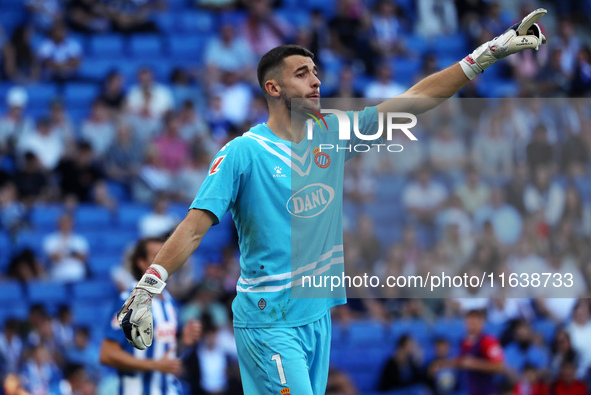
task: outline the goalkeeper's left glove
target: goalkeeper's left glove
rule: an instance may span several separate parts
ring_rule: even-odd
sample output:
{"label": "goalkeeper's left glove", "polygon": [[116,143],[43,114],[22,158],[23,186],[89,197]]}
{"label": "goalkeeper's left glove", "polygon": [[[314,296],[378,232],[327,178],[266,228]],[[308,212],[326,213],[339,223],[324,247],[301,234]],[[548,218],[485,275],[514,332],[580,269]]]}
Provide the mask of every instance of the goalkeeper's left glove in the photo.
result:
{"label": "goalkeeper's left glove", "polygon": [[548,12],[544,8],[539,8],[523,18],[521,22],[515,24],[501,35],[488,42],[483,44],[459,62],[465,74],[470,80],[483,71],[497,60],[525,49],[531,49],[538,50],[540,45],[546,43],[546,39],[539,27],[535,22]]}

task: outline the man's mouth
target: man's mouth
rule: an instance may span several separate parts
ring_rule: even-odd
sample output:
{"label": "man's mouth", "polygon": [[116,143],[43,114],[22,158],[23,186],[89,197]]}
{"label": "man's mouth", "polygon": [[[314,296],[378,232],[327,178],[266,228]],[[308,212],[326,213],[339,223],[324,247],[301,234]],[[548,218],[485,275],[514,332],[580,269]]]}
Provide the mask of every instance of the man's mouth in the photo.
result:
{"label": "man's mouth", "polygon": [[306,97],[308,98],[317,99],[321,98],[320,97],[319,93],[313,93],[315,94],[311,94]]}

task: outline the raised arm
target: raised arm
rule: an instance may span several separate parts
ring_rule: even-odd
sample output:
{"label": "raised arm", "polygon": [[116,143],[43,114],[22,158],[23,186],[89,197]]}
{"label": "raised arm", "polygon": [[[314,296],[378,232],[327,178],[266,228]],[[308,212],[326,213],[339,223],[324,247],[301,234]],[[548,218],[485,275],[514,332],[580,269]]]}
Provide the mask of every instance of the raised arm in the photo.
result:
{"label": "raised arm", "polygon": [[413,86],[407,91],[378,105],[378,112],[409,112],[417,114],[430,110],[459,91],[463,86],[491,65],[497,60],[526,49],[538,50],[539,46],[547,41],[536,22],[548,11],[540,8],[534,11],[522,19],[522,21],[514,25],[501,35],[488,42],[483,44],[459,62],[445,69],[425,78]]}

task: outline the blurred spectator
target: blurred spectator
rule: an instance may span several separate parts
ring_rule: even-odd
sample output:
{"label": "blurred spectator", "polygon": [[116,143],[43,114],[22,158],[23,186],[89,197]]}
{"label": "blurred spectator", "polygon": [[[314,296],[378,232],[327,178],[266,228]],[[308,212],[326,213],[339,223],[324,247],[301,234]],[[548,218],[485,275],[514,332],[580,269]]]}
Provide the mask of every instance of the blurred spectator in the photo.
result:
{"label": "blurred spectator", "polygon": [[526,365],[523,370],[523,374],[520,381],[516,383],[513,389],[512,395],[550,395],[550,389],[548,384],[543,380],[541,370],[532,365]]}
{"label": "blurred spectator", "polygon": [[87,372],[82,364],[67,364],[63,371],[64,380],[61,381],[59,385],[60,395],[94,395],[96,392],[96,385],[89,379]]}
{"label": "blurred spectator", "polygon": [[106,32],[111,27],[107,15],[105,2],[93,0],[70,0],[66,5],[66,14],[68,22],[71,28],[76,31],[86,33],[92,33],[96,34]]}
{"label": "blurred spectator", "polygon": [[442,234],[445,228],[451,225],[455,225],[457,228],[459,233],[462,238],[470,238],[472,233],[472,222],[470,217],[464,208],[461,199],[456,196],[452,196],[447,199],[446,203],[439,211],[437,215],[436,222]]}
{"label": "blurred spectator", "polygon": [[26,91],[23,87],[13,86],[7,93],[6,98],[6,102],[8,109],[6,113],[0,120],[0,151],[4,151],[12,147],[21,137],[34,132],[35,126],[31,118],[25,115],[24,111],[28,100],[28,96]]}
{"label": "blurred spectator", "polygon": [[174,112],[168,112],[163,116],[164,129],[163,134],[155,138],[153,142],[154,147],[158,156],[158,160],[171,174],[175,174],[189,159],[189,145],[180,135],[180,121]]}
{"label": "blurred spectator", "polygon": [[[153,388],[157,388],[162,395],[175,395],[181,393],[180,384],[176,376],[181,374],[183,363],[177,356],[178,346],[192,347],[201,336],[201,325],[194,321],[189,322],[183,329],[181,343],[177,342],[177,333],[178,329],[177,312],[174,302],[168,291],[164,290],[161,294],[155,296],[152,301],[152,308],[154,321],[153,328],[154,337],[152,346],[145,350],[137,350],[130,345],[119,325],[115,313],[111,317],[106,328],[106,334],[102,343],[100,354],[100,362],[117,370],[120,379],[116,389],[122,393],[137,393],[138,383],[144,383]],[[130,271],[137,282],[145,272],[164,243],[163,239],[151,238],[145,238],[138,241],[134,247],[130,259]],[[120,308],[127,298],[128,290],[124,298],[120,298],[112,311]]]}
{"label": "blurred spectator", "polygon": [[474,222],[476,230],[482,230],[487,221],[491,222],[497,240],[505,245],[511,245],[517,242],[522,234],[523,222],[522,218],[518,211],[513,207],[505,202],[504,193],[500,188],[492,188],[490,198],[490,203],[483,206],[474,213]]}
{"label": "blurred spectator", "polygon": [[427,367],[427,378],[430,388],[434,395],[448,395],[453,393],[459,388],[459,378],[457,372],[452,367],[445,367],[446,363],[451,357],[450,346],[449,342],[443,338],[439,338],[434,341],[434,357]]}
{"label": "blurred spectator", "polygon": [[33,395],[43,395],[59,393],[59,383],[61,379],[61,373],[47,348],[42,343],[32,348],[29,359],[28,357],[23,363],[21,376],[25,388]]}
{"label": "blurred spectator", "polygon": [[57,343],[61,349],[65,349],[71,346],[74,341],[74,335],[73,320],[72,313],[68,305],[63,305],[59,307],[57,315],[52,322],[52,329]]}
{"label": "blurred spectator", "polygon": [[376,73],[376,79],[368,84],[364,92],[364,97],[369,98],[376,98],[387,99],[398,95],[406,91],[406,88],[394,81],[392,75],[393,73],[389,63],[383,63],[378,66]]}
{"label": "blurred spectator", "polygon": [[494,116],[490,121],[490,125],[486,125],[483,129],[487,131],[485,134],[478,134],[475,138],[472,151],[472,161],[476,166],[479,172],[484,178],[495,179],[508,179],[512,171],[512,144],[506,138],[503,133],[502,126],[502,119]]}
{"label": "blurred spectator", "polygon": [[26,204],[29,205],[36,201],[42,201],[47,199],[49,192],[48,188],[49,182],[47,174],[43,169],[37,157],[33,152],[27,151],[24,156],[24,164],[21,169],[17,172],[15,177],[17,190],[18,190],[19,199]]}
{"label": "blurred spectator", "polygon": [[421,223],[432,224],[437,212],[447,197],[447,192],[444,186],[437,181],[432,179],[432,175],[430,169],[425,166],[418,170],[414,179],[404,187],[402,194],[402,200],[405,207],[413,217]]}
{"label": "blurred spectator", "polygon": [[77,327],[73,336],[73,343],[65,349],[65,359],[67,363],[74,364],[79,364],[83,366],[87,373],[94,377],[98,377],[100,366],[96,357],[97,351],[90,346],[90,333],[88,327]]}
{"label": "blurred spectator", "polygon": [[83,123],[82,125],[80,134],[82,138],[90,144],[95,154],[99,157],[103,157],[113,142],[115,135],[115,128],[110,116],[108,108],[99,98],[93,102],[90,115]]}
{"label": "blurred spectator", "polygon": [[118,71],[111,71],[105,78],[102,85],[102,89],[98,99],[104,103],[111,111],[112,115],[116,115],[121,110],[122,110],[125,99],[125,94],[123,86],[123,77]]}
{"label": "blurred spectator", "polygon": [[556,331],[554,339],[551,345],[551,357],[549,369],[551,374],[551,378],[555,379],[559,377],[561,366],[566,362],[573,363],[578,365],[579,361],[579,357],[572,345],[569,333],[561,328]]}
{"label": "blurred spectator", "polygon": [[174,180],[172,176],[160,159],[155,147],[150,146],[145,153],[144,162],[140,168],[138,181],[133,183],[133,194],[136,201],[148,202],[153,201],[158,194],[166,195],[173,191],[174,184]]}
{"label": "blurred spectator", "polygon": [[209,128],[203,117],[196,111],[194,103],[187,99],[182,105],[181,109],[177,116],[179,124],[179,132],[181,137],[188,142],[198,140],[199,144],[205,146],[204,148],[212,148],[207,146],[211,144],[210,139]]}
{"label": "blurred spectator", "polygon": [[29,152],[33,153],[39,160],[45,170],[53,170],[58,164],[64,152],[65,147],[62,139],[57,132],[52,132],[50,121],[46,118],[42,118],[37,123],[37,127],[35,131],[21,136],[17,144],[18,151],[23,155]]}
{"label": "blurred spectator", "polygon": [[458,19],[456,6],[454,0],[421,0],[417,5],[418,20],[415,27],[415,32],[426,37],[433,37],[454,34],[458,28]]}
{"label": "blurred spectator", "polygon": [[507,203],[515,208],[521,215],[525,215],[526,211],[523,199],[529,176],[528,166],[524,163],[520,163],[515,166],[511,176],[511,178],[504,188],[504,193]]}
{"label": "blurred spectator", "polygon": [[445,175],[451,183],[457,183],[461,177],[461,172],[462,168],[465,164],[467,157],[467,152],[465,144],[454,131],[451,123],[445,122],[440,127],[439,131],[429,142],[429,154],[432,166],[441,174]]}
{"label": "blurred spectator", "polygon": [[473,252],[475,247],[475,242],[473,237],[469,234],[465,235],[461,235],[458,224],[451,223],[443,228],[443,234],[441,242],[441,246],[444,252],[450,259],[450,265],[454,268],[458,269],[467,263],[467,261]]}
{"label": "blurred spectator", "polygon": [[25,249],[12,258],[8,267],[7,274],[8,278],[24,283],[26,283],[33,280],[42,278],[44,275],[44,267],[39,262],[33,251],[30,249]]}
{"label": "blurred spectator", "polygon": [[374,178],[363,166],[363,155],[356,155],[348,164],[348,171],[344,174],[343,186],[344,196],[352,202],[356,204],[362,204],[370,202],[374,199],[376,191],[376,183]]}
{"label": "blurred spectator", "polygon": [[350,378],[345,372],[332,368],[329,370],[327,384],[326,395],[357,395],[358,392],[353,382]]}
{"label": "blurred spectator", "polygon": [[104,174],[102,164],[95,159],[90,144],[86,142],[79,142],[73,158],[66,158],[62,159],[56,169],[56,173],[59,178],[60,189],[63,197],[72,196],[76,198],[78,202],[91,202],[93,189],[96,183],[104,178]]}
{"label": "blurred spectator", "polygon": [[590,307],[588,299],[580,299],[574,307],[572,315],[572,321],[567,325],[566,330],[570,336],[572,346],[579,356],[580,357],[577,377],[584,377],[587,373],[590,366],[591,368],[591,328]]}
{"label": "blurred spectator", "polygon": [[234,337],[230,331],[221,330],[214,325],[205,315],[203,321],[203,340],[199,345],[197,351],[200,364],[201,384],[205,394],[212,395],[223,393],[227,388],[227,371],[230,363],[237,363],[237,352]]}
{"label": "blurred spectator", "polygon": [[402,335],[398,340],[396,346],[396,350],[392,356],[388,359],[382,370],[381,376],[378,387],[381,392],[385,392],[395,390],[401,390],[412,386],[421,383],[423,380],[420,364],[420,356],[418,346],[409,335]]}
{"label": "blurred spectator", "polygon": [[561,64],[562,54],[560,47],[556,47],[551,50],[547,64],[541,69],[536,78],[537,93],[543,97],[564,97],[570,85],[570,80],[568,75],[563,69]]}
{"label": "blurred spectator", "polygon": [[561,221],[564,223],[571,223],[577,236],[591,236],[591,209],[590,205],[582,201],[581,196],[578,190],[575,186],[571,185],[566,188],[564,202],[564,209]]}
{"label": "blurred spectator", "polygon": [[0,335],[0,376],[4,377],[8,374],[17,374],[19,370],[20,366],[19,366],[23,350],[23,343],[20,337],[21,327],[20,321],[14,318],[9,318],[4,321],[3,331]]}
{"label": "blurred spectator", "polygon": [[553,162],[553,148],[548,142],[546,128],[540,124],[534,129],[532,141],[527,147],[527,160],[530,170],[534,176],[539,166],[550,166]]}
{"label": "blurred spectator", "polygon": [[371,43],[373,51],[383,59],[388,59],[392,56],[401,54],[404,50],[401,39],[402,28],[401,23],[397,15],[398,11],[396,4],[387,0],[380,0],[375,7],[375,12],[372,18],[372,38]]}
{"label": "blurred spectator", "polygon": [[155,23],[150,19],[154,11],[163,8],[163,2],[159,0],[131,1],[125,0],[109,0],[105,2],[106,10],[106,15],[110,22],[113,30],[120,33],[134,33],[157,32],[158,29]]}
{"label": "blurred spectator", "polygon": [[16,187],[13,183],[9,183],[0,188],[0,229],[3,229],[13,234],[17,232],[22,228],[27,226],[26,209],[23,203],[19,201]]}
{"label": "blurred spectator", "polygon": [[289,41],[291,33],[291,27],[287,22],[275,15],[272,9],[270,0],[252,0],[247,3],[248,12],[248,16],[241,29],[240,36],[245,38],[249,44],[251,50],[257,57],[261,57],[270,50]]}
{"label": "blurred spectator", "polygon": [[42,32],[48,32],[52,26],[62,18],[63,14],[63,3],[59,0],[26,0],[24,2],[28,11],[31,15],[31,19],[35,27],[39,29]]}
{"label": "blurred spectator", "polygon": [[51,264],[51,268],[50,275],[53,280],[64,281],[78,281],[83,280],[86,276],[87,269],[85,264],[89,248],[86,238],[73,232],[73,220],[70,215],[65,214],[60,217],[58,224],[58,231],[50,234],[43,239],[43,249]]}
{"label": "blurred spectator", "polygon": [[541,212],[546,223],[550,226],[555,226],[561,218],[564,210],[565,200],[565,191],[563,186],[557,181],[552,181],[549,168],[540,166],[532,176],[532,182],[526,186],[523,198],[525,207],[528,213],[532,213]]}
{"label": "blurred spectator", "polygon": [[214,93],[208,100],[208,107],[206,111],[206,118],[213,138],[220,146],[224,145],[233,126],[231,122],[223,110],[222,105],[222,100],[220,96]]}
{"label": "blurred spectator", "polygon": [[105,164],[106,172],[109,178],[129,185],[139,173],[143,157],[143,153],[141,148],[139,148],[138,143],[129,124],[122,122],[118,122],[116,129],[116,135],[114,140],[105,155]]}
{"label": "blurred spectator", "polygon": [[571,21],[565,18],[559,20],[559,26],[557,40],[557,48],[561,48],[560,62],[561,68],[568,77],[571,77],[574,73],[577,56],[581,46],[578,38],[575,34],[574,27]]}
{"label": "blurred spectator", "polygon": [[15,83],[19,83],[24,84],[34,82],[38,80],[40,75],[40,65],[37,59],[33,48],[31,44],[32,36],[32,29],[27,25],[19,25],[12,34],[11,40],[2,47],[2,72],[7,79]]}
{"label": "blurred spectator", "polygon": [[330,96],[336,98],[362,98],[362,93],[354,85],[355,80],[355,76],[353,68],[350,64],[345,64],[341,69],[338,77],[338,81],[336,89]]}
{"label": "blurred spectator", "polygon": [[126,98],[127,110],[137,115],[145,117],[159,119],[168,111],[172,110],[174,106],[173,98],[169,88],[154,81],[153,72],[148,68],[143,67],[138,71],[138,84],[132,87],[128,93]]}
{"label": "blurred spectator", "polygon": [[155,201],[152,212],[143,216],[139,221],[139,232],[142,237],[158,237],[166,235],[172,231],[180,221],[174,216],[167,213],[167,202],[165,198],[161,197]]}
{"label": "blurred spectator", "polygon": [[49,119],[51,132],[57,134],[65,145],[66,149],[66,153],[70,153],[73,147],[75,134],[74,127],[62,100],[53,100],[50,105]]}
{"label": "blurred spectator", "polygon": [[210,78],[214,81],[219,80],[219,73],[228,72],[233,72],[240,73],[242,78],[248,78],[252,76],[255,59],[248,43],[244,36],[238,36],[235,31],[234,27],[229,23],[223,23],[220,28],[219,35],[211,37],[208,42],[205,54],[205,63],[208,69],[208,79]]}
{"label": "blurred spectator", "polygon": [[[589,152],[580,133],[575,133],[572,128],[566,128],[567,134],[566,140],[561,143],[560,151],[560,164],[559,168],[562,173],[572,176],[577,176],[584,172],[584,168],[589,161]],[[583,121],[585,126],[589,125],[589,121]]]}
{"label": "blurred spectator", "polygon": [[579,50],[573,74],[569,96],[572,97],[583,97],[588,96],[591,91],[591,50],[587,45]]}
{"label": "blurred spectator", "polygon": [[523,372],[526,366],[531,366],[539,370],[547,370],[549,363],[549,356],[547,351],[543,346],[536,344],[536,340],[533,332],[529,324],[525,320],[520,320],[514,325],[513,334],[513,341],[505,347],[506,360],[507,366],[517,372]]}
{"label": "blurred spectator", "polygon": [[357,235],[361,250],[361,257],[367,266],[365,267],[372,267],[380,257],[382,249],[379,241],[376,236],[373,221],[368,215],[362,215],[358,218],[357,229]]}
{"label": "blurred spectator", "polygon": [[465,170],[465,175],[464,182],[459,185],[456,190],[456,194],[461,200],[465,210],[471,215],[474,215],[476,211],[489,202],[490,194],[490,190],[486,183],[481,181],[478,172],[476,168],[472,166],[468,166]]}
{"label": "blurred spectator", "polygon": [[[222,74],[221,82],[215,85],[212,89],[221,100],[221,109],[227,120],[233,124],[238,125],[245,121],[247,117],[251,102],[253,98],[253,92],[249,85],[242,81],[236,72],[226,72]],[[257,1],[268,1],[266,0],[254,0]]]}
{"label": "blurred spectator", "polygon": [[177,194],[181,200],[188,202],[192,202],[196,195],[201,185],[207,176],[211,159],[207,152],[201,150],[197,150],[188,162],[179,172],[177,179]]}
{"label": "blurred spectator", "polygon": [[71,80],[76,76],[82,57],[82,49],[80,45],[76,40],[69,38],[66,28],[62,23],[58,22],[52,28],[49,37],[44,40],[40,45],[38,55],[43,67],[43,74],[45,78],[60,82]]}
{"label": "blurred spectator", "polygon": [[453,365],[465,371],[465,382],[468,395],[492,395],[497,394],[497,384],[495,380],[495,373],[501,373],[504,369],[504,357],[502,348],[497,339],[484,333],[485,316],[483,311],[479,310],[471,310],[466,315],[466,323],[467,335],[462,343],[460,356]]}
{"label": "blurred spectator", "polygon": [[329,21],[330,45],[331,50],[337,55],[351,61],[358,59],[364,61],[367,72],[372,73],[374,70],[373,60],[371,54],[370,38],[371,32],[371,19],[363,1],[357,0],[340,0],[337,2],[335,16]]}
{"label": "blurred spectator", "polygon": [[585,382],[577,379],[576,376],[577,366],[571,362],[564,362],[561,367],[559,378],[553,383],[552,390],[553,395],[588,395],[589,393]]}
{"label": "blurred spectator", "polygon": [[[225,327],[229,322],[228,311],[224,305],[218,300],[222,291],[221,286],[211,281],[203,281],[194,291],[191,299],[185,304],[180,313],[180,321],[184,323],[193,319],[200,320],[205,316],[209,316],[213,325],[219,328]],[[219,269],[218,265],[209,265],[206,270]]]}

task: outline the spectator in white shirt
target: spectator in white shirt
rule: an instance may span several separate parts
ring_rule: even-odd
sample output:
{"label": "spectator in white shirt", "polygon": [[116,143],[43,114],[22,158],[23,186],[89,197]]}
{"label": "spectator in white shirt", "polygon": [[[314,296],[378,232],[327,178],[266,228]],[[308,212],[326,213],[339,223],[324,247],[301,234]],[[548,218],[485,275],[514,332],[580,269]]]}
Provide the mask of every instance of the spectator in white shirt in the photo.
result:
{"label": "spectator in white shirt", "polygon": [[42,63],[44,76],[49,79],[60,81],[71,80],[76,74],[78,70],[82,56],[82,49],[78,42],[72,39],[67,37],[67,31],[64,25],[60,23],[56,23],[51,30],[50,37],[42,42],[39,49],[39,57]]}
{"label": "spectator in white shirt", "polygon": [[133,114],[154,119],[160,119],[167,111],[172,110],[174,106],[174,102],[172,94],[169,88],[155,82],[153,74],[151,70],[147,68],[141,68],[138,73],[138,84],[131,88],[126,98],[128,111],[132,112]]}
{"label": "spectator in white shirt", "polygon": [[103,101],[98,99],[93,102],[90,116],[83,122],[81,130],[81,135],[83,139],[90,143],[94,151],[98,156],[102,157],[113,142],[115,135],[115,127],[111,119],[109,110]]}
{"label": "spectator in white shirt", "polygon": [[573,347],[580,357],[579,374],[582,375],[586,375],[588,369],[591,365],[591,318],[589,301],[586,299],[580,299],[574,307],[572,318],[572,322],[568,325],[566,329],[570,336]]}
{"label": "spectator in white shirt", "polygon": [[169,233],[177,226],[180,221],[174,216],[166,212],[167,210],[167,203],[166,199],[159,197],[154,204],[152,212],[142,217],[139,222],[139,231],[141,237],[159,237]]}
{"label": "spectator in white shirt", "polygon": [[70,215],[66,214],[59,218],[58,227],[58,231],[45,237],[43,244],[43,248],[52,265],[50,275],[52,279],[62,281],[80,281],[86,277],[86,266],[85,264],[89,248],[87,239],[73,232],[73,220]]}
{"label": "spectator in white shirt", "polygon": [[535,171],[533,183],[526,186],[524,193],[524,204],[528,213],[542,212],[545,220],[548,225],[553,226],[557,225],[561,218],[564,210],[565,202],[565,189],[558,181],[551,181],[550,169],[546,166],[538,166]]}
{"label": "spectator in white shirt", "polygon": [[213,90],[221,99],[222,110],[230,122],[235,125],[239,125],[247,119],[250,106],[253,96],[253,92],[249,85],[242,81],[238,73],[234,72],[226,72],[222,74],[221,83],[214,85]]}
{"label": "spectator in white shirt", "polygon": [[8,109],[6,114],[0,118],[0,151],[9,147],[18,139],[23,136],[34,131],[35,127],[34,123],[31,118],[25,115],[24,112],[28,99],[27,91],[21,87],[15,86],[8,91],[6,99]]}
{"label": "spectator in white shirt", "polygon": [[219,394],[224,392],[228,383],[227,371],[231,362],[236,362],[237,357],[234,339],[233,335],[227,331],[218,329],[210,320],[204,317],[203,322],[203,340],[199,346],[197,352],[200,364],[201,376],[201,386],[206,394]]}
{"label": "spectator in white shirt", "polygon": [[23,155],[27,152],[32,152],[37,157],[44,168],[48,170],[54,169],[57,165],[64,151],[64,143],[58,134],[51,131],[50,127],[50,123],[48,119],[43,118],[37,122],[37,129],[34,133],[29,133],[21,137],[17,145],[18,151]]}
{"label": "spectator in white shirt", "polygon": [[393,81],[392,82],[393,74],[389,64],[385,62],[378,67],[376,74],[376,80],[368,84],[367,88],[365,89],[364,96],[367,98],[390,98],[398,95],[406,91],[405,87]]}
{"label": "spectator in white shirt", "polygon": [[211,38],[208,43],[205,54],[205,62],[210,73],[214,72],[214,80],[219,79],[216,77],[218,72],[239,72],[245,77],[251,75],[251,69],[254,63],[254,56],[250,48],[247,40],[242,36],[237,36],[233,27],[230,23],[226,23],[221,26],[219,35]]}
{"label": "spectator in white shirt", "polygon": [[416,179],[405,186],[402,197],[405,208],[420,222],[427,224],[432,224],[435,217],[448,195],[446,188],[440,183],[432,179],[430,169],[424,166],[418,170]]}

